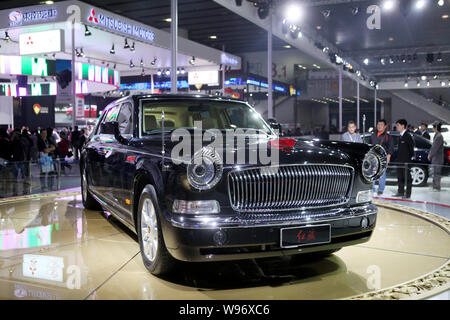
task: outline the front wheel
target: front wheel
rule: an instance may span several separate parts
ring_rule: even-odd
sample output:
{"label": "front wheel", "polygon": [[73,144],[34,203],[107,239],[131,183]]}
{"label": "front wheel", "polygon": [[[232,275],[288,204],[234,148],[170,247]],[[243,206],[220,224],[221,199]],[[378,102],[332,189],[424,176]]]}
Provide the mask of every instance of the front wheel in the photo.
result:
{"label": "front wheel", "polygon": [[167,250],[164,241],[161,228],[160,218],[160,209],[158,205],[155,189],[151,185],[147,185],[141,193],[138,208],[137,219],[136,219],[139,244],[144,265],[153,275],[160,275],[169,274],[174,268],[176,261]]}
{"label": "front wheel", "polygon": [[428,179],[428,171],[426,168],[419,166],[414,166],[410,169],[412,180],[412,185],[415,187],[419,187],[426,186]]}

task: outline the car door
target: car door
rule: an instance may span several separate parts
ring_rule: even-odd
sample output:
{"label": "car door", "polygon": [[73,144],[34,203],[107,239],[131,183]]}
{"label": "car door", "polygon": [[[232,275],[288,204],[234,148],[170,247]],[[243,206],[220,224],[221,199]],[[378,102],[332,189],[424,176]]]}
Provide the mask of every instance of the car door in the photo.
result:
{"label": "car door", "polygon": [[[133,182],[135,171],[136,152],[132,151],[129,145],[115,141],[114,144],[114,156],[110,158],[107,162],[111,167],[111,172],[114,172],[113,189],[113,195],[115,203],[122,212],[123,216],[128,222],[132,222],[132,204]],[[119,124],[119,129],[120,133],[127,141],[131,141],[133,138],[133,105],[131,100],[127,100],[121,103],[117,121]]]}

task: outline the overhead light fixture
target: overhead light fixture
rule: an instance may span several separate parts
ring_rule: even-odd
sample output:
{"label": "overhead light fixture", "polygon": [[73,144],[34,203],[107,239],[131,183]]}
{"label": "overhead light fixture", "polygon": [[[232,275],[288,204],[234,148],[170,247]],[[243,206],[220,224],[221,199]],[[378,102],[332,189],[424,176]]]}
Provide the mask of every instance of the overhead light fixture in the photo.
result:
{"label": "overhead light fixture", "polygon": [[91,36],[92,34],[88,28],[87,24],[86,26],[85,24],[85,36]]}
{"label": "overhead light fixture", "polygon": [[443,6],[445,2],[444,0],[439,0],[438,2],[438,6]]}
{"label": "overhead light fixture", "polygon": [[170,17],[168,18],[163,19],[163,21],[167,22],[171,22],[172,21]]}
{"label": "overhead light fixture", "polygon": [[130,48],[131,51],[135,51],[135,42],[133,42],[132,46]]}
{"label": "overhead light fixture", "polygon": [[141,67],[145,66],[144,65],[143,59],[141,59],[140,64]]}
{"label": "overhead light fixture", "polygon": [[426,4],[426,1],[424,0],[417,0],[415,4],[415,8],[418,9],[423,9]]}
{"label": "overhead light fixture", "polygon": [[386,62],[385,58],[381,58],[380,61],[381,64],[384,65],[386,64]]}
{"label": "overhead light fixture", "polygon": [[422,77],[421,75],[421,78],[424,82],[427,78],[427,76],[423,75]]}
{"label": "overhead light fixture", "polygon": [[357,15],[359,12],[359,7],[352,7],[351,11],[353,15]]}
{"label": "overhead light fixture", "polygon": [[143,67],[142,69],[141,76],[145,76],[145,71]]}
{"label": "overhead light fixture", "polygon": [[406,56],[404,55],[402,55],[401,60],[403,63],[406,63]]}
{"label": "overhead light fixture", "polygon": [[409,85],[407,80],[405,80],[404,87],[408,87],[408,85]]}
{"label": "overhead light fixture", "polygon": [[195,56],[193,56],[189,61],[190,64],[193,65],[195,64]]}
{"label": "overhead light fixture", "polygon": [[367,65],[369,64],[369,59],[367,58],[366,57],[363,61],[364,64]]}
{"label": "overhead light fixture", "polygon": [[155,56],[154,58],[151,62],[151,65],[155,65],[157,60],[157,59]]}
{"label": "overhead light fixture", "polygon": [[421,85],[420,81],[418,79],[417,83],[417,87],[420,87]]}
{"label": "overhead light fixture", "polygon": [[177,72],[176,73],[177,75],[181,73],[180,72],[179,68],[177,68]]}
{"label": "overhead light fixture", "polygon": [[80,51],[80,56],[82,57],[86,56],[85,55],[83,51],[83,48],[81,48]]}
{"label": "overhead light fixture", "polygon": [[329,52],[329,48],[327,47],[325,47],[321,50],[325,53],[328,53]]}
{"label": "overhead light fixture", "polygon": [[389,58],[389,63],[392,64],[394,63],[394,58],[392,57]]}
{"label": "overhead light fixture", "polygon": [[211,39],[217,39],[217,36],[216,35],[212,35],[208,37]]}
{"label": "overhead light fixture", "polygon": [[438,76],[436,73],[433,77],[434,81],[435,80],[439,77]]}
{"label": "overhead light fixture", "polygon": [[264,4],[265,5],[260,5],[257,10],[258,17],[262,20],[264,20],[269,14],[270,10],[268,5]]}
{"label": "overhead light fixture", "polygon": [[169,76],[170,74],[170,70],[168,69],[167,68],[165,72],[166,76]]}
{"label": "overhead light fixture", "polygon": [[441,81],[441,86],[445,86],[446,85],[445,81]]}
{"label": "overhead light fixture", "polygon": [[110,54],[115,54],[115,50],[114,45],[113,43],[111,50],[110,49]]}
{"label": "overhead light fixture", "polygon": [[316,27],[317,30],[321,30],[322,28],[323,27],[319,25],[317,26]]}
{"label": "overhead light fixture", "polygon": [[114,64],[113,68],[116,69],[116,64]]}
{"label": "overhead light fixture", "polygon": [[443,61],[442,57],[442,53],[440,51],[437,56],[436,61],[441,62]]}
{"label": "overhead light fixture", "polygon": [[287,6],[286,7],[285,16],[286,20],[290,23],[294,23],[298,22],[301,18],[303,14],[303,10],[302,7],[297,4],[293,3],[292,3]]}
{"label": "overhead light fixture", "polygon": [[299,35],[301,34],[300,31],[299,27],[295,25],[290,25],[289,28],[291,37],[294,39],[296,39],[302,36]]}
{"label": "overhead light fixture", "polygon": [[180,70],[181,74],[185,74],[185,69],[183,68],[181,68],[181,72]]}
{"label": "overhead light fixture", "polygon": [[286,45],[284,46],[283,47],[288,49],[292,47],[290,45]]}
{"label": "overhead light fixture", "polygon": [[428,80],[426,84],[428,88],[430,85],[430,81],[429,82]]}
{"label": "overhead light fixture", "polygon": [[127,38],[125,38],[124,50],[125,49],[131,48],[130,47],[128,43]]}
{"label": "overhead light fixture", "polygon": [[11,39],[7,31],[5,31],[5,39],[6,41],[10,41]]}
{"label": "overhead light fixture", "polygon": [[444,14],[443,16],[442,14],[442,19],[448,19],[449,17],[449,15],[448,14]]}
{"label": "overhead light fixture", "polygon": [[357,69],[356,74],[359,78],[361,76],[361,72],[358,70]]}
{"label": "overhead light fixture", "polygon": [[389,37],[388,40],[390,41],[394,41],[394,37]]}
{"label": "overhead light fixture", "polygon": [[130,61],[130,65],[129,66],[130,68],[134,68],[134,65],[131,59]]}
{"label": "overhead light fixture", "polygon": [[161,76],[162,73],[160,69],[158,69],[157,74],[159,76]]}
{"label": "overhead light fixture", "polygon": [[395,1],[393,0],[387,0],[383,2],[383,9],[387,11],[388,11],[393,9],[395,5]]}

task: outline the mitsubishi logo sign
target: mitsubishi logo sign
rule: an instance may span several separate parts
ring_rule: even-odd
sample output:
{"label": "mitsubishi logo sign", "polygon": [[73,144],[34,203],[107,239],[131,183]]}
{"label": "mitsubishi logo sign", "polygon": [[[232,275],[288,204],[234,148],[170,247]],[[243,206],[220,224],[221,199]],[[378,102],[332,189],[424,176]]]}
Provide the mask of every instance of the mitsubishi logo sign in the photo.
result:
{"label": "mitsubishi logo sign", "polygon": [[98,20],[96,16],[95,9],[91,9],[90,14],[88,19],[90,22],[94,22],[94,23],[98,24]]}

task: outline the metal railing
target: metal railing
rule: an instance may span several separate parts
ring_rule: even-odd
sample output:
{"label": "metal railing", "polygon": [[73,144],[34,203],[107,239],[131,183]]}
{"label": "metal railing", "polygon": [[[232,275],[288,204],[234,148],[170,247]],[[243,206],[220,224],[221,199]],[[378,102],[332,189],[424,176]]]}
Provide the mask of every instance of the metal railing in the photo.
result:
{"label": "metal railing", "polygon": [[80,179],[79,160],[52,159],[45,167],[41,161],[12,162],[10,161],[0,164],[0,198],[32,194],[55,191],[69,188],[80,187]]}

